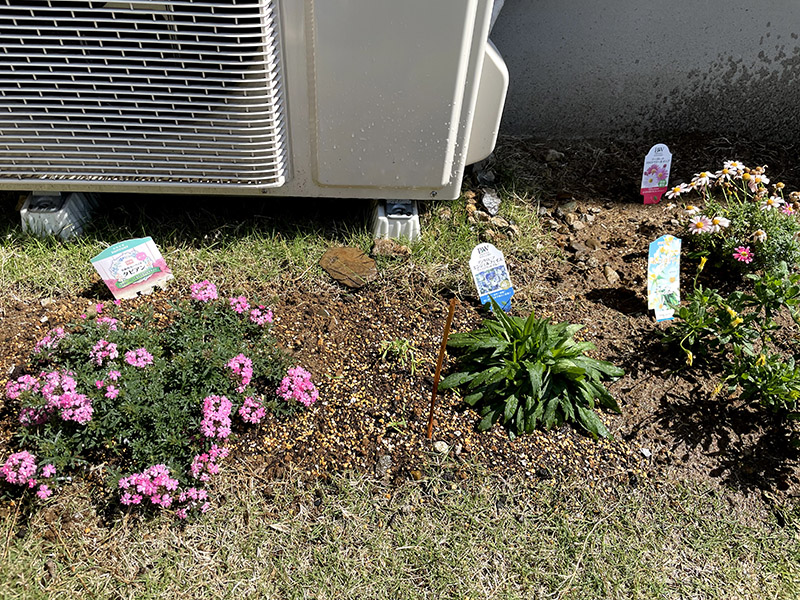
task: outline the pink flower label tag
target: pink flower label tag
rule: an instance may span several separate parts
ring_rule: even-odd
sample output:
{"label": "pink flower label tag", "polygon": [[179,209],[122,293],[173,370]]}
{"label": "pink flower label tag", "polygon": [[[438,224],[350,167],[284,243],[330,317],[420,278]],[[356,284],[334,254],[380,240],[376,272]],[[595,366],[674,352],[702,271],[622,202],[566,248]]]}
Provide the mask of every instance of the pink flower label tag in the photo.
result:
{"label": "pink flower label tag", "polygon": [[113,245],[90,260],[92,264],[116,299],[130,299],[142,293],[148,293],[156,286],[162,287],[173,276],[158,248],[150,237],[122,241]]}
{"label": "pink flower label tag", "polygon": [[667,191],[671,164],[672,156],[667,146],[663,144],[657,144],[652,146],[645,158],[640,188],[640,192],[644,198],[644,204],[653,204],[657,203],[661,200],[661,196]]}

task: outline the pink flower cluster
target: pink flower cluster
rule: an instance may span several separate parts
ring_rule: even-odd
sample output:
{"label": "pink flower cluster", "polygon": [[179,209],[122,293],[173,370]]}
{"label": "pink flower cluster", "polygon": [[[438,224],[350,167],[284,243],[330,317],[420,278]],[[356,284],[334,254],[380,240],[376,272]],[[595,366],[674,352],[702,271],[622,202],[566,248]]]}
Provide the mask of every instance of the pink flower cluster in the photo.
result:
{"label": "pink flower cluster", "polygon": [[170,469],[161,463],[150,467],[141,473],[136,473],[120,479],[118,485],[124,492],[119,501],[125,505],[141,504],[144,499],[149,499],[152,504],[168,508],[172,503],[174,498],[171,493],[178,489],[178,480],[170,477]]}
{"label": "pink flower cluster", "polygon": [[[93,413],[91,399],[85,395],[76,393],[76,383],[70,372],[53,371],[48,373],[42,372],[37,379],[27,375],[18,378],[16,382],[8,382],[6,388],[7,396],[11,399],[17,399],[25,392],[30,392],[33,397],[34,406],[24,406],[20,412],[19,420],[22,425],[39,425],[50,419],[54,412],[60,411],[60,419],[67,421],[74,421],[80,424],[84,424],[90,421]],[[41,395],[41,400],[35,397]]]}
{"label": "pink flower cluster", "polygon": [[273,314],[271,310],[267,309],[262,304],[257,308],[253,308],[249,314],[250,321],[262,327],[273,322]]}
{"label": "pink flower cluster", "polygon": [[208,495],[206,490],[191,487],[181,492],[178,498],[179,502],[187,505],[175,511],[176,517],[183,520],[187,518],[189,511],[198,506],[201,513],[207,512],[211,504],[207,501]]}
{"label": "pink flower cluster", "polygon": [[209,452],[200,454],[195,456],[191,465],[190,470],[194,478],[204,482],[210,481],[211,476],[219,473],[219,466],[217,461],[226,458],[229,453],[229,449],[213,444]]}
{"label": "pink flower cluster", "polygon": [[[36,494],[42,500],[46,499],[52,495],[52,491],[46,483],[40,483],[36,478],[36,456],[26,451],[22,451],[11,455],[9,457],[0,469],[0,475],[4,481],[8,483],[22,486],[31,489],[39,485]],[[44,479],[52,478],[56,474],[56,469],[51,463],[43,467],[39,476]]]}
{"label": "pink flower cluster", "polygon": [[202,281],[191,285],[191,297],[196,300],[202,302],[206,302],[217,299],[218,295],[216,286],[207,280]]}
{"label": "pink flower cluster", "polygon": [[311,379],[311,374],[301,367],[297,366],[289,369],[287,375],[283,378],[277,391],[277,395],[286,400],[290,400],[294,399],[307,407],[313,404],[318,398],[318,393]]}
{"label": "pink flower cluster", "polygon": [[233,310],[238,313],[241,314],[248,310],[250,307],[246,297],[242,296],[234,297],[229,299],[230,305]]}
{"label": "pink flower cluster", "polygon": [[248,423],[257,424],[264,418],[266,411],[263,405],[252,397],[246,397],[243,404],[239,409],[238,413],[243,420]]}
{"label": "pink flower cluster", "polygon": [[9,399],[17,399],[25,392],[30,392],[37,393],[40,389],[40,383],[38,378],[28,375],[23,375],[15,381],[8,381],[6,385],[6,394]]}
{"label": "pink flower cluster", "polygon": [[227,367],[231,369],[235,375],[239,375],[241,378],[241,384],[236,388],[239,393],[243,392],[252,379],[253,373],[252,364],[252,360],[240,353],[240,354],[233,358],[227,363]]}
{"label": "pink flower cluster", "polygon": [[98,366],[102,366],[104,359],[112,360],[116,359],[119,355],[116,344],[109,342],[104,339],[100,339],[90,352],[90,359]]}
{"label": "pink flower cluster", "polygon": [[100,316],[95,321],[98,326],[104,325],[107,326],[110,331],[117,331],[117,326],[118,320],[114,318],[105,316]]}
{"label": "pink flower cluster", "polygon": [[153,356],[143,347],[138,349],[129,351],[125,353],[125,362],[134,367],[143,368],[152,364],[153,362]]}
{"label": "pink flower cluster", "polygon": [[61,339],[65,338],[67,334],[62,327],[58,327],[49,331],[47,335],[37,342],[33,350],[34,354],[38,354],[42,352],[46,349],[53,349]]}
{"label": "pink flower cluster", "polygon": [[232,408],[232,404],[225,396],[221,396],[212,395],[205,398],[203,406],[203,418],[201,422],[201,431],[206,437],[223,439],[230,435],[231,429],[231,424],[230,415]]}
{"label": "pink flower cluster", "polygon": [[[95,385],[99,390],[105,388],[105,397],[112,399],[115,399],[119,394],[119,388],[112,384],[108,384],[103,380],[96,380]],[[117,370],[112,370],[108,372],[107,377],[110,381],[116,382],[122,374]]]}

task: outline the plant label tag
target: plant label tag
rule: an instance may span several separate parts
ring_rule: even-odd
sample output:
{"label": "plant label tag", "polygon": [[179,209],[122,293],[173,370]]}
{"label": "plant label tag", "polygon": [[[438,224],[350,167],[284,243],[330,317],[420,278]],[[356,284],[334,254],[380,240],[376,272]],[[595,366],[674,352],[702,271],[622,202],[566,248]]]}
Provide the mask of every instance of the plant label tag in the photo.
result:
{"label": "plant label tag", "polygon": [[163,287],[166,281],[174,277],[151,237],[122,241],[109,247],[90,261],[116,299],[131,299],[142,293],[148,293],[156,286]]}
{"label": "plant label tag", "polygon": [[648,298],[648,309],[654,309],[656,321],[672,320],[674,313],[674,308],[680,301],[680,262],[681,240],[671,235],[664,235],[649,245],[647,290]]}
{"label": "plant label tag", "polygon": [[503,254],[493,245],[489,243],[482,243],[473,248],[469,264],[481,303],[485,304],[489,303],[489,297],[493,298],[507,313],[511,307],[511,301],[514,291]]}
{"label": "plant label tag", "polygon": [[667,191],[671,164],[672,156],[667,146],[663,144],[655,144],[650,150],[645,158],[640,191],[644,198],[644,204],[653,204],[657,203],[661,200],[661,196]]}

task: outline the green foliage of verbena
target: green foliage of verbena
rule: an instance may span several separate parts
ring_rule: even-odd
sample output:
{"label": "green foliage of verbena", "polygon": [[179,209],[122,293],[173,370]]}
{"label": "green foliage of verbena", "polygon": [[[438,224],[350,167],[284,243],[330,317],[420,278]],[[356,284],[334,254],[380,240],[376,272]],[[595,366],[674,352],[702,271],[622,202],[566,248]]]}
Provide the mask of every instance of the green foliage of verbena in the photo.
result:
{"label": "green foliage of verbena", "polygon": [[[112,481],[124,472],[141,471],[153,464],[165,464],[182,480],[194,454],[207,450],[211,442],[200,434],[204,398],[211,395],[225,396],[233,402],[232,418],[246,396],[257,396],[267,409],[288,411],[288,404],[273,394],[289,364],[266,327],[259,326],[221,301],[205,303],[185,301],[173,304],[166,314],[156,316],[149,303],[134,310],[106,308],[102,317],[88,317],[67,328],[68,334],[51,349],[33,355],[35,372],[71,371],[80,391],[90,396],[93,410],[92,419],[83,425],[54,418],[35,426],[21,427],[18,435],[23,446],[32,449],[42,461],[54,463],[60,470],[90,464],[105,464]],[[225,364],[240,353],[253,360],[253,380],[242,394],[236,390],[238,382]],[[117,345],[120,355],[99,365],[88,357],[100,339]],[[145,368],[134,367],[125,360],[125,352],[146,347],[154,362]],[[113,327],[101,322],[102,318],[118,318]],[[118,389],[118,396],[108,397],[109,384]],[[118,379],[112,381],[108,376],[111,371],[119,371]]]}
{"label": "green foliage of verbena", "polygon": [[595,347],[589,342],[576,342],[572,337],[583,326],[564,323],[552,323],[547,319],[540,319],[531,314],[527,319],[506,315],[492,298],[492,304],[496,320],[485,320],[481,329],[451,336],[448,346],[458,351],[456,371],[441,382],[440,389],[461,387],[466,395],[464,399],[469,405],[477,407],[482,418],[478,429],[485,430],[498,421],[503,423],[512,434],[530,433],[540,425],[548,429],[566,422],[576,423],[594,437],[610,437],[609,432],[593,410],[598,406],[620,412],[617,403],[604,386],[602,381],[623,376],[623,370],[607,362],[590,358],[584,354]]}

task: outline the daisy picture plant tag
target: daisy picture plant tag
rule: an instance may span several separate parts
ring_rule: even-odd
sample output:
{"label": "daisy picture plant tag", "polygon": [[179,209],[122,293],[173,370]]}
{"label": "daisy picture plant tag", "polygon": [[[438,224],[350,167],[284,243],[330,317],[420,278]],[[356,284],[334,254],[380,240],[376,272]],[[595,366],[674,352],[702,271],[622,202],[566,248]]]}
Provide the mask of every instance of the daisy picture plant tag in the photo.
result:
{"label": "daisy picture plant tag", "polygon": [[659,202],[662,195],[668,190],[668,183],[671,165],[672,156],[667,146],[663,144],[657,144],[652,146],[645,158],[642,176],[640,192],[644,198],[644,204],[654,204]]}
{"label": "daisy picture plant tag", "polygon": [[674,312],[674,307],[680,303],[680,290],[679,286],[681,239],[665,234],[649,245],[647,294],[648,292],[648,309],[654,309],[656,321],[672,320]]}
{"label": "daisy picture plant tag", "polygon": [[150,237],[122,241],[111,246],[90,260],[96,270],[116,299],[131,299],[142,293],[148,293],[155,286],[162,286],[173,276],[158,248]]}
{"label": "daisy picture plant tag", "polygon": [[473,248],[469,264],[481,303],[485,305],[489,303],[489,297],[493,298],[504,311],[508,312],[511,307],[511,299],[514,293],[504,256],[494,245],[487,243],[482,243]]}

